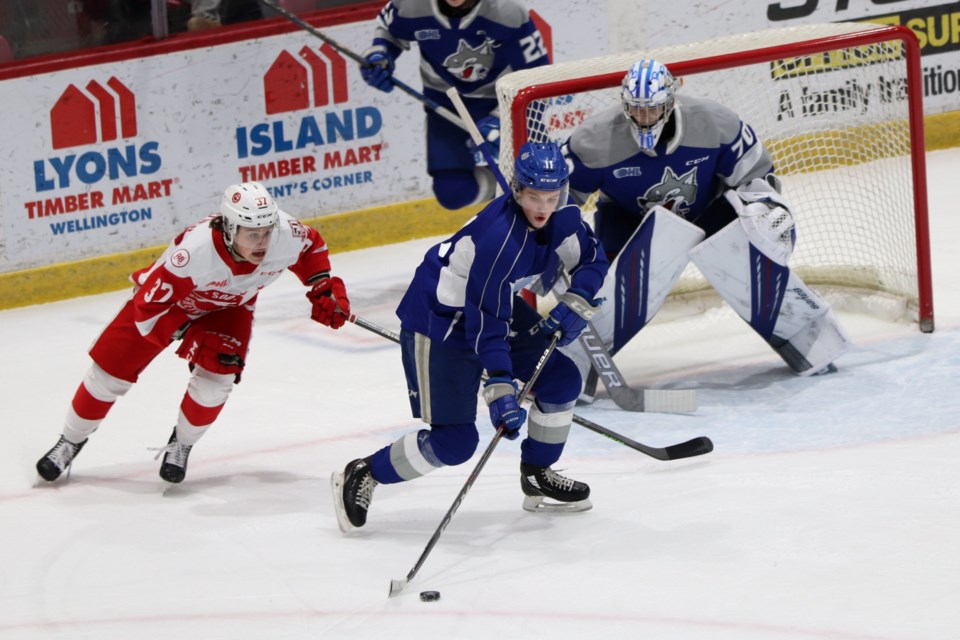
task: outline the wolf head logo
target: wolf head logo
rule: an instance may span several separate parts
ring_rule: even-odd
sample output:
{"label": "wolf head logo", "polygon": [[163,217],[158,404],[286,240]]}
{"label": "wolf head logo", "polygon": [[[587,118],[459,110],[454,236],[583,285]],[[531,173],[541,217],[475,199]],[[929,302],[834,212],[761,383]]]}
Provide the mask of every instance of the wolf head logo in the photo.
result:
{"label": "wolf head logo", "polygon": [[696,168],[678,177],[670,167],[666,167],[660,183],[656,184],[649,188],[643,196],[638,197],[638,204],[645,209],[649,209],[656,205],[660,205],[682,216],[689,213],[690,205],[696,201],[697,191]]}
{"label": "wolf head logo", "polygon": [[494,56],[494,42],[488,39],[478,47],[474,48],[461,39],[456,52],[445,59],[443,64],[450,74],[465,82],[478,82],[484,80],[488,75],[492,67]]}

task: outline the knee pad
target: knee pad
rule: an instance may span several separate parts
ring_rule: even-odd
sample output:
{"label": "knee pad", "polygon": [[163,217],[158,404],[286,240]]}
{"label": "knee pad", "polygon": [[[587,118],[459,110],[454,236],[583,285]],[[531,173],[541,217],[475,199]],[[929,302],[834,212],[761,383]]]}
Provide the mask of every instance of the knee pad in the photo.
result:
{"label": "knee pad", "polygon": [[103,402],[112,402],[126,393],[133,385],[133,383],[115,377],[105,371],[95,363],[90,368],[84,378],[83,383],[90,395],[96,399]]}
{"label": "knee pad", "polygon": [[450,210],[458,209],[491,199],[496,191],[496,181],[489,169],[477,167],[465,170],[444,170],[431,173],[433,180],[433,191],[436,198],[443,207]]}
{"label": "knee pad", "polygon": [[214,407],[224,404],[233,388],[235,378],[234,374],[224,374],[214,373],[197,365],[192,372],[187,391],[188,395],[198,404],[205,407]]}
{"label": "knee pad", "polygon": [[479,440],[479,436],[476,426],[472,424],[457,424],[455,425],[432,425],[426,441],[436,459],[444,465],[452,466],[461,464],[467,461],[475,453]]}

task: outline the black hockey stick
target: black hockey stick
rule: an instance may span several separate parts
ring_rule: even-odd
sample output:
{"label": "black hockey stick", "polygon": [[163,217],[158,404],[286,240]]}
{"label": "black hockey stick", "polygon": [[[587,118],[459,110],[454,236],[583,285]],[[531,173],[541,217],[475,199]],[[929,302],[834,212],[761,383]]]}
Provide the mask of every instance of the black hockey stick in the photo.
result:
{"label": "black hockey stick", "polygon": [[642,444],[590,421],[575,414],[572,418],[574,422],[590,430],[603,435],[619,443],[659,460],[673,460],[698,456],[710,453],[714,447],[712,442],[708,437],[702,436],[680,443],[661,448]]}
{"label": "black hockey stick", "polygon": [[[505,428],[502,423],[497,429],[496,433],[441,522],[414,566],[403,579],[392,579],[390,583],[389,592],[390,597],[397,595],[415,576],[447,526],[469,490],[472,486],[505,432]],[[539,360],[532,374],[517,399],[518,406],[523,402],[539,376],[556,345],[559,335],[554,335]]]}
{"label": "black hockey stick", "polygon": [[[340,44],[295,14],[280,6],[273,0],[259,0],[264,4],[272,9],[290,21],[331,46],[339,52],[362,66],[367,66],[367,62],[358,54]],[[390,81],[398,88],[420,102],[441,117],[467,132],[467,127],[453,112],[396,78],[391,76]]]}
{"label": "black hockey stick", "polygon": [[[607,428],[574,414],[573,422],[588,429],[605,436],[621,444],[659,460],[670,460],[696,456],[708,453],[713,450],[713,444],[711,440],[704,436],[663,448],[654,447],[640,443]],[[357,316],[351,313],[349,321],[398,344],[401,339],[398,334]]]}

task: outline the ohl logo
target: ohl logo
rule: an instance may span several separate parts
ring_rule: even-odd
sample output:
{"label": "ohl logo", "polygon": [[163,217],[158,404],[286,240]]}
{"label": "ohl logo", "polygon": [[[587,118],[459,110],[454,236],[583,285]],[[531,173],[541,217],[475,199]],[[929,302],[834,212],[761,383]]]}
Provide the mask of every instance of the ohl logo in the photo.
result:
{"label": "ohl logo", "polygon": [[324,43],[320,48],[323,57],[309,47],[304,46],[298,53],[303,63],[287,51],[282,51],[264,75],[264,93],[266,114],[270,115],[342,103],[348,101],[347,66],[345,60],[331,45]]}
{"label": "ohl logo", "polygon": [[106,84],[112,92],[93,79],[87,84],[85,93],[71,83],[57,101],[50,113],[53,149],[60,149],[115,140],[120,136],[127,138],[137,136],[137,124],[134,94],[115,77],[111,77]]}

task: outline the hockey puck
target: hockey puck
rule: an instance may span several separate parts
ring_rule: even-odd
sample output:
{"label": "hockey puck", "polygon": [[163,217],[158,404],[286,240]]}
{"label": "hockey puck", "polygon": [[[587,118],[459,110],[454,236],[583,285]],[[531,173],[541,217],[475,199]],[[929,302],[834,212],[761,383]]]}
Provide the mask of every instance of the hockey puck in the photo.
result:
{"label": "hockey puck", "polygon": [[436,601],[440,599],[440,591],[424,591],[420,593],[420,597],[421,601],[426,602],[432,602]]}

